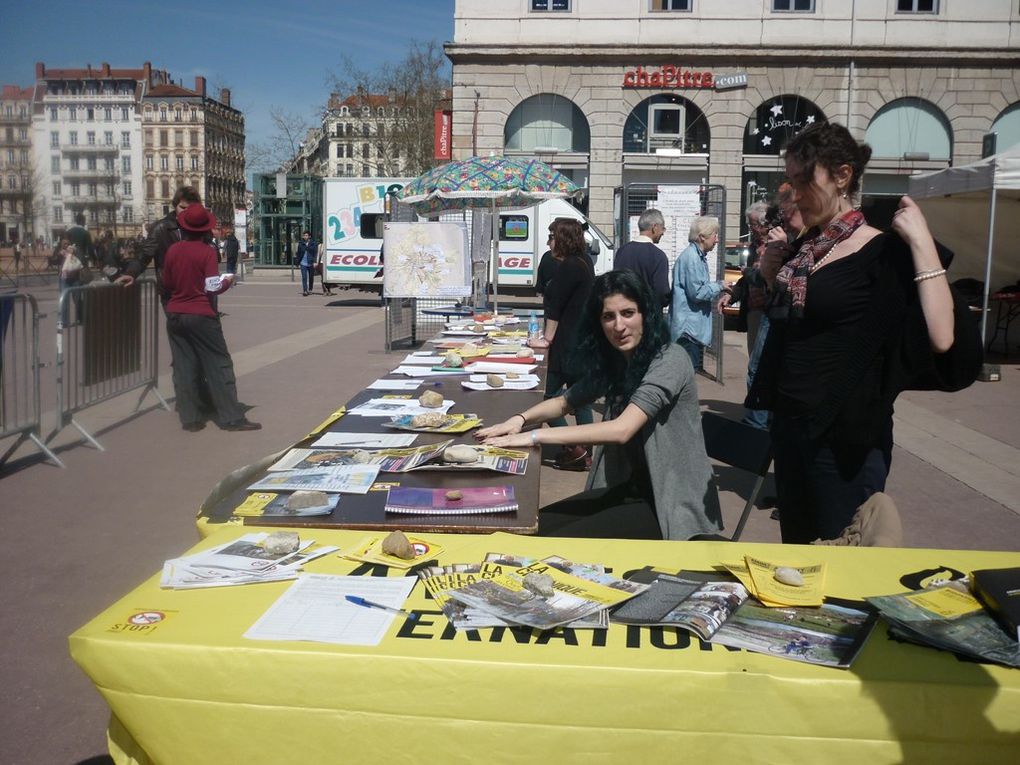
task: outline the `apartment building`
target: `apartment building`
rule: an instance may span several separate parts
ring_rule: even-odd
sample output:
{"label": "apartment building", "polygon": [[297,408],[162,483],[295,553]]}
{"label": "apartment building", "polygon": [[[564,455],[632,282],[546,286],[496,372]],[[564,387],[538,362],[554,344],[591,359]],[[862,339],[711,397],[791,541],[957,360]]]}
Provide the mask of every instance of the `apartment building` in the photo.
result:
{"label": "apartment building", "polygon": [[33,89],[5,84],[0,92],[0,242],[30,241],[33,237],[32,217],[35,183],[35,173],[31,147],[32,116],[31,112]]}
{"label": "apartment building", "polygon": [[220,221],[232,221],[235,207],[245,205],[244,162],[245,123],[243,114],[231,105],[230,89],[220,89],[218,100],[209,95],[205,78],[197,75],[193,90],[172,82],[157,85],[148,90],[141,100],[141,124],[144,140],[145,217],[150,221],[163,217],[170,208],[173,195],[180,185],[191,185],[197,187],[205,203]]}
{"label": "apartment building", "polygon": [[743,224],[740,212],[750,201],[771,196],[783,178],[782,151],[790,135],[815,120],[837,120],[873,147],[873,159],[863,180],[863,203],[887,212],[904,191],[909,174],[973,161],[994,146],[1000,151],[1020,140],[1020,5],[1014,0],[740,0],[511,0],[456,0],[454,41],[444,48],[453,65],[453,148],[455,157],[492,152],[537,156],[590,188],[589,215],[602,229],[613,231],[615,189],[633,183],[712,183],[726,188],[728,229],[732,239]]}
{"label": "apartment building", "polygon": [[147,62],[139,69],[113,69],[106,62],[96,69],[90,65],[80,69],[49,69],[42,63],[37,63],[33,103],[33,144],[37,184],[36,233],[53,242],[80,215],[91,230],[109,230],[119,237],[131,237],[141,232],[143,221],[139,100],[147,88],[169,79],[167,72],[153,69]]}

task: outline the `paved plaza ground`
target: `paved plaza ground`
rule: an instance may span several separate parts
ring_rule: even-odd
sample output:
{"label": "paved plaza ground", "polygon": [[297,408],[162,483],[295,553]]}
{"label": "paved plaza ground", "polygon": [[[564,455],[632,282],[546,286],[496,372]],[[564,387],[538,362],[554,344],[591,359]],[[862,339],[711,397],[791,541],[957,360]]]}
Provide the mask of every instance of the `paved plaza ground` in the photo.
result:
{"label": "paved plaza ground", "polygon": [[[256,406],[248,415],[265,426],[260,432],[223,432],[212,426],[199,433],[182,432],[175,415],[158,408],[152,396],[133,414],[137,396],[131,393],[81,413],[80,418],[107,450],[102,452],[82,444],[70,428],[53,441],[67,469],[54,468],[23,446],[0,474],[0,496],[7,541],[0,565],[5,653],[0,661],[7,710],[0,725],[0,763],[50,764],[104,761],[107,709],[101,697],[69,658],[66,636],[198,540],[194,514],[211,487],[228,472],[298,440],[327,413],[392,368],[401,356],[384,352],[384,315],[376,297],[355,291],[303,297],[287,271],[262,271],[221,298],[224,328],[237,371],[240,399]],[[958,394],[908,393],[897,403],[896,446],[888,490],[901,509],[908,547],[1020,550],[1020,355],[1003,364],[1001,382],[979,383]],[[741,414],[746,358],[743,334],[726,333],[724,384],[700,380],[701,401],[706,408],[736,418]],[[54,361],[56,289],[51,278],[22,285],[41,302],[43,361]],[[719,473],[728,529],[732,529],[751,484],[723,468]],[[542,504],[579,491],[585,476],[542,468]],[[767,509],[755,510],[742,538],[747,541],[779,542],[778,524]],[[53,368],[43,373],[44,434],[53,429]],[[161,392],[170,399],[169,352],[161,329]]]}

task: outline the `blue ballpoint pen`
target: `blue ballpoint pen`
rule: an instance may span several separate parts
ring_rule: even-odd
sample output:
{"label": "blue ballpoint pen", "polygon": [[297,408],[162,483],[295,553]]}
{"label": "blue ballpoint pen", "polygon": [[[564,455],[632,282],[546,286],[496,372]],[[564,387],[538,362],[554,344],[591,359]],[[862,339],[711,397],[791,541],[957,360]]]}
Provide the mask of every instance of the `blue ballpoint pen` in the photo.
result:
{"label": "blue ballpoint pen", "polygon": [[355,605],[383,610],[397,615],[401,615],[411,620],[417,620],[418,614],[401,609],[388,606],[370,601],[358,596],[352,595],[346,595],[344,599]]}

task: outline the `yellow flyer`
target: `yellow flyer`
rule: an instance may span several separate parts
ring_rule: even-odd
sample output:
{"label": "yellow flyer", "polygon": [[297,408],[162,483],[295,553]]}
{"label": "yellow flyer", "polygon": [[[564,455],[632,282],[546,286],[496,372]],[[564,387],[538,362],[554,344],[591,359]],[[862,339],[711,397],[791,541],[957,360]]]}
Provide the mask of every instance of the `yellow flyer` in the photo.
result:
{"label": "yellow flyer", "polygon": [[[785,564],[768,562],[749,556],[745,556],[745,562],[754,586],[754,591],[759,600],[768,605],[811,606],[822,606],[824,597],[825,564],[815,564],[804,566],[789,566]],[[799,572],[804,581],[803,585],[797,586],[782,583],[775,578],[776,570],[781,567],[787,567]]]}
{"label": "yellow flyer", "polygon": [[362,538],[350,552],[341,553],[341,557],[353,560],[384,565],[393,568],[404,570],[438,556],[444,549],[441,545],[411,536],[407,536],[415,553],[415,557],[409,560],[382,553],[382,543],[388,533],[383,532],[370,535]]}
{"label": "yellow flyer", "polygon": [[262,492],[251,494],[239,505],[233,510],[233,515],[244,517],[257,517],[262,515],[265,509],[278,495],[275,493]]}
{"label": "yellow flyer", "polygon": [[971,594],[952,587],[942,587],[905,596],[903,597],[917,606],[944,618],[951,619],[965,615],[982,609],[982,605]]}

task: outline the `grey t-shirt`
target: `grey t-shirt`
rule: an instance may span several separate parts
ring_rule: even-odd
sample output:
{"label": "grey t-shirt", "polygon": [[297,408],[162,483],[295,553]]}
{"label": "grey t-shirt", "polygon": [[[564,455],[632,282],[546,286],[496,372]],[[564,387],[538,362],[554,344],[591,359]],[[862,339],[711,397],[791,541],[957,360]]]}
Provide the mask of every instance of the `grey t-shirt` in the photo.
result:
{"label": "grey t-shirt", "polygon": [[[711,467],[705,451],[695,374],[687,353],[671,342],[653,360],[629,402],[640,408],[649,419],[635,437],[642,441],[654,498],[655,509],[664,539],[685,540],[697,534],[714,533],[722,529],[721,509]],[[600,488],[622,484],[631,478],[631,467],[623,447],[607,448],[597,447],[586,489]],[[565,395],[572,409],[591,402],[579,386],[572,386]]]}

